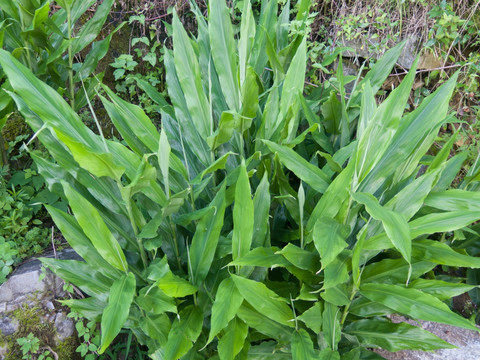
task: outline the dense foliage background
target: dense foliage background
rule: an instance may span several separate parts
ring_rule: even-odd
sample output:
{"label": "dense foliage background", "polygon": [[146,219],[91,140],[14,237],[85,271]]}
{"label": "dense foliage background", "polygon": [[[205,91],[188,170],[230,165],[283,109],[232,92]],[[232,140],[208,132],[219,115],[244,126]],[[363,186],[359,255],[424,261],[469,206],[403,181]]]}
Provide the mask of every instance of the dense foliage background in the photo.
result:
{"label": "dense foliage background", "polygon": [[[479,259],[478,226],[480,215],[478,144],[478,88],[479,2],[387,1],[289,3],[274,0],[177,4],[160,1],[79,1],[1,0],[0,4],[1,44],[1,93],[0,254],[1,282],[21,260],[50,246],[65,246],[65,239],[85,261],[42,259],[45,265],[75,287],[83,298],[65,300],[77,322],[81,357],[118,356],[159,359],[198,358],[242,359],[359,359],[380,358],[371,348],[433,350],[451,345],[416,326],[392,323],[388,315],[395,314],[475,329]],[[48,358],[33,337],[24,337],[11,352],[11,358]],[[120,332],[129,345],[111,344]],[[452,298],[463,295],[461,305],[452,311]]]}

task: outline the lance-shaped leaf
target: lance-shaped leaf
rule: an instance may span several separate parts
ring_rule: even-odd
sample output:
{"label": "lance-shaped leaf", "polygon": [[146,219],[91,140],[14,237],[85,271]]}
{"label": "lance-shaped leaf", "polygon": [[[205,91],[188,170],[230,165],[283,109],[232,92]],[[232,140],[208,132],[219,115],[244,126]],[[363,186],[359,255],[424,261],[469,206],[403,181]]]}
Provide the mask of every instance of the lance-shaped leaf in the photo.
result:
{"label": "lance-shaped leaf", "polygon": [[234,224],[232,240],[232,255],[233,261],[249,252],[252,241],[254,221],[254,210],[253,199],[252,201],[249,179],[244,160],[240,167],[240,172],[235,189],[235,202],[233,212],[233,220]]}
{"label": "lance-shaped leaf", "polygon": [[228,323],[229,324],[225,331],[225,333],[219,341],[218,346],[218,352],[220,359],[225,360],[234,360],[237,354],[243,349],[245,340],[248,334],[248,327],[243,321],[236,317]]}
{"label": "lance-shaped leaf", "polygon": [[111,153],[99,153],[90,149],[82,143],[77,141],[66,135],[59,130],[55,130],[58,137],[70,150],[74,158],[79,164],[83,168],[98,177],[107,176],[119,182],[121,178],[126,169],[114,163],[113,156]]}
{"label": "lance-shaped leaf", "polygon": [[166,194],[168,198],[170,194],[169,179],[169,172],[170,156],[171,148],[166,134],[163,128],[160,135],[160,138],[157,157],[158,157],[158,161],[161,172],[163,177]]}
{"label": "lance-shaped leaf", "polygon": [[425,200],[425,205],[433,207],[441,210],[450,211],[480,211],[480,193],[478,192],[467,191],[458,189],[452,189],[444,191],[430,193]]}
{"label": "lance-shaped leaf", "polygon": [[299,178],[305,182],[318,192],[323,193],[328,187],[330,180],[326,174],[320,169],[310,163],[299,155],[293,150],[287,147],[279,145],[273,142],[267,140],[263,140],[270,150],[277,153],[281,163],[294,173]]}
{"label": "lance-shaped leaf", "polygon": [[446,244],[436,241],[426,239],[424,240],[419,240],[414,242],[413,246],[412,255],[416,258],[444,265],[459,267],[480,268],[480,257],[474,257],[462,254],[455,251]]}
{"label": "lance-shaped leaf", "polygon": [[251,50],[255,36],[255,21],[252,10],[250,0],[244,2],[244,6],[241,19],[240,34],[240,38],[238,43],[239,63],[239,73],[240,85],[243,86],[246,75],[247,68]]}
{"label": "lance-shaped leaf", "polygon": [[203,315],[200,308],[193,306],[187,306],[179,315],[175,320],[168,335],[168,340],[164,350],[163,359],[168,360],[176,360],[180,358],[190,350],[200,334],[203,322]]}
{"label": "lance-shaped leaf", "polygon": [[445,301],[459,295],[466,293],[475,288],[475,286],[461,283],[453,283],[439,280],[435,280],[417,279],[409,284],[409,287],[417,289],[429,294],[433,295],[441,300]]}
{"label": "lance-shaped leaf", "polygon": [[200,69],[196,55],[191,42],[176,13],[174,11],[172,24],[173,30],[173,36],[174,60],[177,76],[185,97],[189,112],[196,127],[201,136],[205,140],[210,136],[213,130],[213,124],[209,108],[209,103],[206,95],[203,89],[201,78]]}
{"label": "lance-shaped leaf", "polygon": [[322,326],[322,316],[324,308],[322,302],[318,301],[310,308],[296,319],[300,320],[305,323],[306,326],[316,333],[320,333]]}
{"label": "lance-shaped leaf", "polygon": [[221,229],[223,225],[225,208],[225,186],[223,186],[218,192],[211,204],[212,208],[199,222],[193,238],[190,250],[191,268],[192,273],[191,274],[193,281],[197,286],[201,285],[208,273],[215,254]]}
{"label": "lance-shaped leaf", "polygon": [[82,27],[72,43],[72,49],[73,55],[81,51],[93,41],[96,39],[102,28],[110,12],[110,8],[112,7],[114,0],[108,0],[103,2],[98,8],[93,17]]}
{"label": "lance-shaped leaf", "polygon": [[356,336],[359,340],[361,344],[382,348],[392,352],[403,350],[421,350],[426,351],[444,348],[454,348],[456,347],[438,337],[418,327],[405,323],[394,324],[386,320],[369,319],[356,321],[346,327],[344,331],[348,334]]}
{"label": "lance-shaped leaf", "polygon": [[318,219],[313,230],[313,238],[315,246],[320,255],[321,264],[323,269],[333,261],[348,245],[345,240],[346,240],[350,232],[350,228],[347,226],[342,224],[331,218],[321,217],[323,218]]}
{"label": "lance-shaped leaf", "polygon": [[360,293],[369,299],[384,305],[398,312],[417,319],[442,323],[478,331],[478,329],[468,320],[452,312],[447,305],[435,297],[418,290],[409,288],[405,288],[395,285],[372,283],[361,285]]}
{"label": "lance-shaped leaf", "polygon": [[297,330],[293,333],[291,344],[292,358],[294,360],[307,360],[314,359],[318,357],[318,355],[313,346],[313,343],[308,332],[303,329]]}
{"label": "lance-shaped leaf", "polygon": [[104,310],[102,315],[101,326],[101,347],[99,351],[99,355],[103,353],[121,330],[129,314],[129,309],[132,302],[135,291],[135,277],[131,271],[128,275],[124,275],[113,283],[109,295],[108,304]]}
{"label": "lance-shaped leaf", "polygon": [[239,93],[239,87],[237,73],[237,58],[235,50],[236,49],[232,26],[228,9],[224,0],[211,0],[209,3],[209,35],[210,39],[211,53],[220,82],[225,99],[230,109],[239,111],[240,106]]}
{"label": "lance-shaped leaf", "polygon": [[268,317],[265,313],[262,313],[253,308],[252,306],[245,302],[244,302],[238,311],[237,316],[241,318],[248,326],[257,330],[261,333],[269,337],[286,343],[290,341],[293,329],[290,327],[282,325]]}
{"label": "lance-shaped leaf", "polygon": [[287,304],[287,300],[280,297],[274,292],[266,287],[263,283],[258,282],[231,274],[232,278],[241,295],[245,298],[245,300],[257,310],[273,320],[284,325],[293,327],[292,321],[293,317],[292,311]]}
{"label": "lance-shaped leaf", "polygon": [[118,242],[112,234],[101,217],[97,209],[71,187],[68,183],[62,182],[63,187],[70,206],[77,221],[98,252],[109,264],[118,269],[127,272],[128,266],[123,251]]}
{"label": "lance-shaped leaf", "polygon": [[322,329],[324,338],[326,342],[331,349],[336,350],[341,337],[340,315],[341,313],[340,308],[330,303],[326,302],[324,306],[324,310],[322,320]]}
{"label": "lance-shaped leaf", "polygon": [[254,204],[254,228],[252,246],[253,248],[260,247],[264,245],[267,237],[269,226],[269,213],[271,201],[270,200],[270,193],[269,188],[268,175],[266,171],[259,185],[258,186],[253,200]]}
{"label": "lance-shaped leaf", "polygon": [[243,298],[232,279],[230,278],[226,278],[221,283],[218,288],[212,308],[211,325],[209,338],[207,343],[211,342],[218,333],[227,326],[230,321],[234,318],[239,308],[243,302]]}
{"label": "lance-shaped leaf", "polygon": [[410,229],[408,223],[403,215],[390,210],[386,209],[379,204],[377,199],[373,195],[365,193],[356,193],[352,195],[353,199],[359,203],[365,205],[367,211],[373,218],[382,222],[384,229],[395,248],[400,252],[407,262],[411,262],[411,244]]}

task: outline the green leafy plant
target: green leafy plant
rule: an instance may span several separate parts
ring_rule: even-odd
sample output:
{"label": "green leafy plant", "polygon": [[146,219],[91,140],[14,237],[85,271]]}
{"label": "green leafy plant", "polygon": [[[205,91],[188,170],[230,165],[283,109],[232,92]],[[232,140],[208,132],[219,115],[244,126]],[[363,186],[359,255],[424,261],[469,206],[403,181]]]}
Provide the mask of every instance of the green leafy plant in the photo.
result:
{"label": "green leafy plant", "polygon": [[[149,36],[145,36],[135,37],[131,39],[132,51],[134,55],[130,54],[122,54],[115,58],[114,62],[109,65],[116,69],[113,73],[116,82],[115,89],[118,95],[126,95],[126,99],[136,103],[140,104],[147,114],[152,114],[158,109],[158,105],[152,102],[139,84],[147,84],[144,86],[157,88],[158,85],[164,84],[164,79],[165,75],[163,70],[157,66],[163,59],[163,50],[160,43],[155,38],[155,29],[151,29]],[[130,17],[130,23],[137,21],[144,24],[144,16],[140,17],[137,15]]]}
{"label": "green leafy plant", "polygon": [[49,350],[40,349],[40,340],[31,333],[26,337],[17,339],[17,342],[20,346],[23,355],[22,359],[31,360],[54,360]]}
{"label": "green leafy plant", "polygon": [[[0,46],[13,54],[25,65],[40,78],[62,93],[65,92],[72,105],[77,111],[87,104],[87,96],[91,97],[94,93],[94,86],[99,84],[97,80],[89,78],[96,69],[98,63],[106,54],[113,34],[121,28],[122,23],[103,40],[94,42],[102,29],[114,0],[103,1],[92,18],[85,22],[85,17],[88,9],[97,1],[59,0],[55,2],[62,7],[49,17],[52,0],[0,0],[0,21],[1,27]],[[11,89],[7,81],[2,86],[0,108],[2,115],[6,115],[11,107],[9,101],[10,97],[6,96],[3,91]],[[74,60],[81,52],[84,56],[84,61],[77,64]],[[90,46],[90,52],[83,51]],[[80,26],[83,20],[84,24]]]}
{"label": "green leafy plant", "polygon": [[[144,87],[161,112],[162,128],[159,133],[140,107],[125,102],[106,87],[102,101],[124,143],[114,142],[92,132],[54,90],[43,83],[8,53],[0,51],[0,62],[14,89],[13,99],[56,163],[31,155],[52,190],[66,195],[72,214],[46,206],[59,229],[85,262],[43,259],[43,263],[91,297],[62,302],[90,320],[100,322],[101,340],[98,353],[103,354],[122,328],[130,329],[141,344],[147,345],[151,359],[206,358],[355,359],[374,356],[370,348],[430,350],[452,346],[430,333],[407,323],[394,324],[386,316],[393,313],[477,330],[474,324],[451,311],[443,301],[455,295],[474,290],[474,286],[436,279],[431,270],[438,265],[480,268],[480,259],[453,250],[450,241],[435,234],[461,230],[480,219],[477,194],[466,189],[478,186],[477,167],[471,173],[464,190],[447,190],[466,158],[461,154],[448,159],[448,146],[427,163],[423,158],[446,119],[449,99],[455,86],[456,75],[426,99],[413,111],[404,115],[416,69],[416,63],[402,83],[377,107],[374,96],[398,59],[402,45],[390,50],[363,79],[345,79],[340,65],[333,83],[340,92],[340,100],[334,92],[303,94],[306,65],[306,40],[299,30],[294,38],[288,38],[288,2],[278,17],[276,0],[266,1],[256,23],[249,2],[245,1],[237,40],[226,4],[220,0],[210,1],[208,23],[193,4],[199,31],[193,42],[175,14],[173,18],[173,51],[164,50],[169,104],[153,87]],[[301,1],[296,21],[307,20],[310,3]],[[344,84],[355,81],[350,97],[345,95]],[[427,169],[420,174],[421,160]]]}

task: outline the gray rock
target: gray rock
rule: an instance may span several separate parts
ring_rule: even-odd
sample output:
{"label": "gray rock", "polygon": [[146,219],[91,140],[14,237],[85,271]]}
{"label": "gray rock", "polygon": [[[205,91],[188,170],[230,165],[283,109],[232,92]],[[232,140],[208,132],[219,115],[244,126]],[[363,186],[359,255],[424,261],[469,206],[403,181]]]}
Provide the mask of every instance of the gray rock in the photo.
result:
{"label": "gray rock", "polygon": [[[18,267],[10,277],[0,287],[0,333],[4,336],[14,335],[18,328],[18,323],[12,313],[16,310],[25,306],[38,308],[42,310],[41,323],[50,322],[54,324],[56,330],[55,339],[57,344],[61,343],[73,335],[75,330],[73,319],[68,318],[62,309],[56,309],[55,304],[58,304],[57,299],[65,298],[66,294],[63,290],[63,281],[48,270],[45,277],[41,280],[41,262],[35,259]],[[57,254],[59,259],[73,259],[82,260],[72,249],[67,249]],[[7,349],[0,347],[0,360],[4,359]]]}
{"label": "gray rock", "polygon": [[71,318],[68,318],[64,312],[61,312],[56,315],[54,323],[55,324],[56,334],[55,338],[57,345],[73,335],[75,330],[74,324]]}
{"label": "gray rock", "polygon": [[417,323],[400,316],[392,316],[392,321],[397,322],[405,321],[413,325],[420,324],[423,329],[428,331],[459,348],[453,349],[442,349],[431,352],[404,350],[393,353],[385,350],[374,350],[381,356],[389,360],[476,360],[480,359],[480,334],[477,332],[448,325],[424,321],[420,321]]}

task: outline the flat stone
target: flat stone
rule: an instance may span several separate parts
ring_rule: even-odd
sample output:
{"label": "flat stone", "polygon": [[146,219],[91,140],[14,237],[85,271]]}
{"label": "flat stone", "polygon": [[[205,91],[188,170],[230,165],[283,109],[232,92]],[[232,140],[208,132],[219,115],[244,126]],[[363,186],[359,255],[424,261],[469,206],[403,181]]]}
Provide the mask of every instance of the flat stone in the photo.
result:
{"label": "flat stone", "polygon": [[54,324],[56,329],[57,334],[56,335],[56,339],[57,345],[73,335],[75,330],[75,326],[73,321],[70,317],[69,319],[64,312],[61,312],[56,315]]}
{"label": "flat stone", "polygon": [[423,329],[432,333],[453,345],[459,347],[455,349],[442,349],[431,352],[404,350],[396,352],[389,352],[385,350],[373,350],[386,359],[391,360],[476,360],[480,359],[480,334],[475,331],[456,327],[449,325],[432,322],[423,321],[415,322],[404,317],[393,315],[392,322],[406,322],[412,325],[416,325],[420,324]]}
{"label": "flat stone", "polygon": [[[55,301],[66,296],[63,286],[64,282],[50,271],[42,278],[42,265],[39,260],[33,259],[18,267],[0,287],[0,333],[7,336],[11,335],[15,336],[18,326],[17,320],[12,316],[12,312],[25,306],[31,307],[37,307],[43,310],[39,320],[43,323],[52,322],[56,329],[55,339],[58,345],[74,334],[75,329],[73,320],[67,317],[65,313],[61,310],[56,310],[55,305]],[[67,249],[57,254],[59,259],[70,259],[83,260],[71,249]],[[5,356],[7,349],[0,347],[0,360]],[[45,255],[45,257],[53,257],[54,253]]]}

